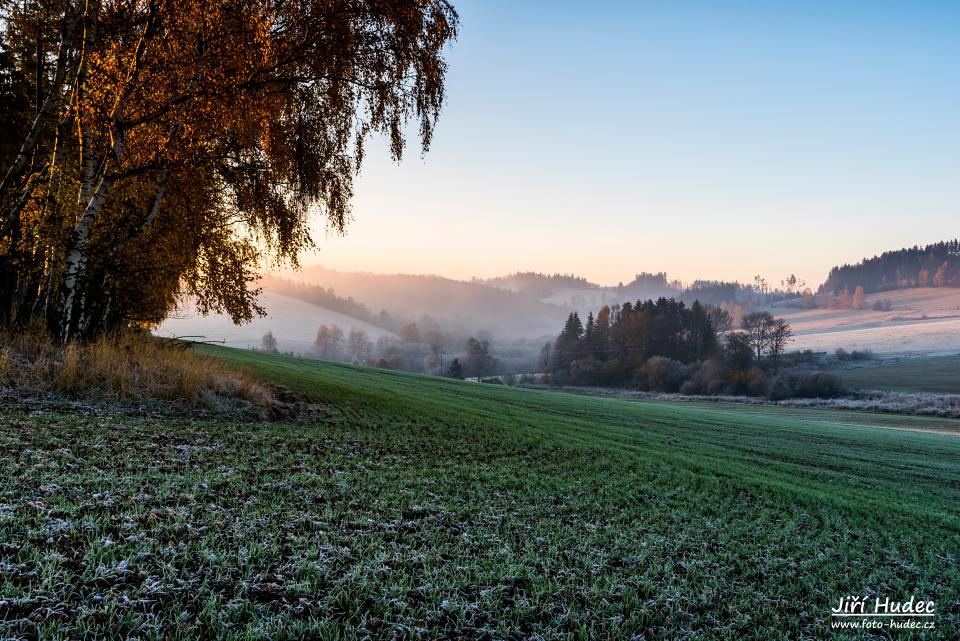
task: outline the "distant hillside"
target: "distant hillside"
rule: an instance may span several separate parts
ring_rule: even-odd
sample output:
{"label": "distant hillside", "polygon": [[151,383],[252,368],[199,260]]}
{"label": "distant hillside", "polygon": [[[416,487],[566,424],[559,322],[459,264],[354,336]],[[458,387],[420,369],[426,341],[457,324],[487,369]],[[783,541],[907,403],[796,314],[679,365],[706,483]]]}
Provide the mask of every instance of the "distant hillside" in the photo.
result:
{"label": "distant hillside", "polygon": [[[756,299],[760,294],[750,286],[735,282],[699,279],[688,285],[678,280],[670,280],[665,272],[655,273],[643,272],[636,275],[628,284],[604,289],[619,302],[664,298],[673,298],[690,304],[696,301],[706,304],[718,305],[724,303],[741,303],[749,299]],[[773,302],[795,295],[779,290],[768,290],[762,296],[764,301]]]}
{"label": "distant hillside", "polygon": [[416,319],[421,315],[428,315],[443,323],[451,330],[459,329],[469,334],[486,329],[496,337],[513,338],[532,338],[552,334],[566,316],[566,311],[558,306],[539,301],[529,296],[478,282],[459,281],[437,276],[340,272],[317,266],[307,268],[291,277],[301,282],[334,290],[339,297],[348,297],[372,310],[387,310],[390,314]]}
{"label": "distant hillside", "polygon": [[852,293],[859,285],[868,293],[895,289],[917,287],[960,287],[960,240],[951,240],[921,247],[917,246],[888,252],[863,260],[856,264],[834,267],[819,291],[835,295],[846,289]]}
{"label": "distant hillside", "polygon": [[660,297],[678,297],[683,289],[683,284],[677,280],[669,281],[666,272],[651,273],[647,272],[641,272],[636,275],[634,279],[618,290],[630,299],[656,299]]}
{"label": "distant hillside", "polygon": [[497,338],[538,338],[555,333],[570,311],[595,311],[604,305],[617,305],[630,301],[672,297],[690,304],[697,299],[705,304],[740,303],[750,300],[770,303],[797,296],[794,292],[766,289],[762,291],[753,286],[734,282],[699,280],[689,284],[669,279],[666,273],[640,272],[628,283],[606,288],[575,274],[518,272],[499,277],[461,281],[434,275],[382,274],[363,272],[342,272],[314,265],[299,272],[267,277],[261,283],[265,291],[283,294],[343,313],[396,333],[401,323],[426,315],[441,323],[447,331],[469,335],[486,329]]}
{"label": "distant hillside", "polygon": [[[750,286],[737,282],[702,280],[696,280],[680,294],[680,299],[690,303],[696,300],[704,304],[718,305],[722,303],[739,303],[757,297],[757,292]],[[766,293],[765,298],[768,302],[773,302],[796,296],[793,292],[776,289]]]}
{"label": "distant hillside", "polygon": [[512,291],[540,300],[545,299],[560,291],[569,290],[595,289],[600,287],[582,277],[571,274],[547,274],[536,272],[517,272],[506,276],[484,279],[473,279],[474,282]]}
{"label": "distant hillside", "polygon": [[317,285],[312,285],[268,275],[261,278],[258,283],[265,292],[278,294],[303,301],[359,320],[380,327],[385,330],[392,332],[398,331],[404,320],[392,317],[383,310],[377,314],[373,313],[366,305],[355,300],[351,297],[339,297],[333,288],[327,288]]}

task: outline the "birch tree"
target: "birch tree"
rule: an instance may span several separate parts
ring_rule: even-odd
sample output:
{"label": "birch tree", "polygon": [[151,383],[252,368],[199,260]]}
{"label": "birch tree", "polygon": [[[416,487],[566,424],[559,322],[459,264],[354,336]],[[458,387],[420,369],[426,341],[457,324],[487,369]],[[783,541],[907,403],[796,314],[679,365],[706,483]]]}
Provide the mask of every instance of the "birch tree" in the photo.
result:
{"label": "birch tree", "polygon": [[371,135],[386,136],[393,159],[402,158],[409,123],[414,122],[423,150],[428,149],[444,97],[444,48],[456,36],[457,14],[445,0],[374,1],[370,0],[49,0],[42,2],[0,2],[4,24],[10,40],[37,37],[36,58],[17,60],[22,71],[32,66],[36,108],[3,172],[0,198],[0,325],[23,325],[40,316],[61,339],[87,336],[129,323],[157,322],[186,295],[195,297],[202,312],[228,312],[239,323],[260,313],[254,284],[258,271],[270,262],[296,265],[298,255],[313,246],[308,227],[314,211],[339,233],[349,223],[353,181]]}

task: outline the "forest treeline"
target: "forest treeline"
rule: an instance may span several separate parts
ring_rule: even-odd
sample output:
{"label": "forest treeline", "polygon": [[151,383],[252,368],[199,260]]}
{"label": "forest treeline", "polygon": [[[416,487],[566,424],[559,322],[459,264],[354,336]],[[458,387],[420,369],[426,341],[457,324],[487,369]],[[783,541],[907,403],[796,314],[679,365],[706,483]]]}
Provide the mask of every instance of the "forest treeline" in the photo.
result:
{"label": "forest treeline", "polygon": [[807,286],[793,275],[783,280],[777,288],[758,275],[751,284],[730,281],[699,279],[687,284],[677,279],[670,279],[666,272],[640,272],[628,283],[619,282],[615,287],[604,287],[574,274],[549,274],[529,271],[513,273],[500,277],[482,279],[474,278],[472,282],[510,290],[537,299],[543,299],[565,292],[567,306],[582,307],[586,301],[612,295],[618,300],[672,298],[691,304],[696,301],[706,304],[770,303],[799,296]]}
{"label": "forest treeline", "polygon": [[705,395],[745,395],[783,398],[795,396],[812,397],[830,397],[842,393],[842,383],[835,376],[820,372],[798,372],[784,366],[804,356],[788,356],[786,349],[793,335],[789,323],[764,311],[746,313],[735,328],[727,311],[718,306],[704,305],[696,301],[688,307],[684,302],[662,297],[655,301],[649,300],[601,308],[595,317],[591,311],[584,323],[577,313],[571,313],[555,342],[544,345],[540,360],[553,384],[622,387],[647,391]]}
{"label": "forest treeline", "polygon": [[928,245],[889,251],[852,265],[843,265],[832,268],[820,291],[832,295],[841,295],[843,291],[853,292],[860,286],[867,293],[913,287],[960,287],[960,240],[951,240]]}
{"label": "forest treeline", "polygon": [[577,313],[571,313],[554,344],[551,365],[554,372],[565,370],[576,378],[582,378],[586,369],[596,369],[595,377],[600,384],[611,384],[623,382],[630,372],[650,357],[660,356],[683,362],[691,362],[705,358],[716,349],[719,339],[716,327],[725,322],[710,314],[725,315],[719,308],[708,308],[697,302],[690,307],[673,299],[661,298],[655,302],[651,300],[611,307],[605,305],[595,316],[590,312],[584,324]]}
{"label": "forest treeline", "polygon": [[481,279],[474,277],[473,282],[513,291],[537,299],[547,298],[559,291],[570,289],[598,289],[599,285],[589,282],[586,278],[572,274],[563,274],[559,273],[549,274],[530,271],[525,272],[516,272],[505,276]]}

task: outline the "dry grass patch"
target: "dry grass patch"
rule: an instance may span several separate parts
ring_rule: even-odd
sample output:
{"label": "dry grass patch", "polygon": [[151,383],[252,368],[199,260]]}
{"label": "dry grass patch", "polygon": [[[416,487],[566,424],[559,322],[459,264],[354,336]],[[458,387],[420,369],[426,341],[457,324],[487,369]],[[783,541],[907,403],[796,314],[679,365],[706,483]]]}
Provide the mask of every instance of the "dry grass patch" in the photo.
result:
{"label": "dry grass patch", "polygon": [[213,358],[197,354],[188,345],[133,332],[123,332],[102,337],[94,341],[62,345],[39,333],[0,333],[0,385],[18,396],[57,395],[75,399],[111,402],[172,402],[196,408],[219,409],[224,403],[239,402],[263,409],[274,401],[272,392],[247,373]]}

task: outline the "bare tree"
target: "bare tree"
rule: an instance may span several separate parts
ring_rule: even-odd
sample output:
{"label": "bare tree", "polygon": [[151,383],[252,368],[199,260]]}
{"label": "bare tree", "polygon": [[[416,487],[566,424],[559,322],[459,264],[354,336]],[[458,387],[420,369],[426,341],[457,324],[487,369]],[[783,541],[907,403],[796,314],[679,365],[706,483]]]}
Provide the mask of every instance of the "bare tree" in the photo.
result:
{"label": "bare tree", "polygon": [[420,343],[422,339],[419,328],[416,323],[411,321],[402,326],[399,332],[402,342],[411,344]]}
{"label": "bare tree", "polygon": [[430,368],[437,368],[442,376],[443,374],[443,363],[444,343],[442,334],[438,331],[433,330],[425,333],[423,337],[430,350],[430,355],[428,358]]}
{"label": "bare tree", "polygon": [[348,342],[348,349],[353,362],[363,364],[370,356],[372,344],[369,337],[366,332],[352,325],[349,335]]}
{"label": "bare tree", "polygon": [[755,354],[758,361],[762,358],[762,354],[766,351],[774,361],[779,359],[793,335],[790,324],[781,318],[775,318],[768,312],[755,312],[745,315],[742,320],[743,338],[751,347]]}
{"label": "bare tree", "polygon": [[324,324],[319,327],[315,341],[315,345],[319,353],[320,358],[333,361],[340,360],[344,339],[343,332],[335,323],[328,326]]}
{"label": "bare tree", "polygon": [[538,364],[543,372],[547,372],[550,365],[551,358],[552,346],[550,342],[546,342],[541,349],[538,356]]}
{"label": "bare tree", "polygon": [[745,333],[744,337],[747,343],[751,346],[755,353],[758,361],[761,359],[763,351],[769,347],[770,341],[770,331],[774,322],[773,316],[768,312],[753,312],[744,316],[741,322],[741,326]]}
{"label": "bare tree", "polygon": [[766,279],[758,274],[754,278],[755,288],[757,292],[761,294],[765,297],[767,294],[769,289]]}
{"label": "bare tree", "polygon": [[707,306],[707,315],[711,323],[713,330],[719,334],[725,333],[732,329],[733,324],[733,320],[730,313],[725,309],[717,305]]}
{"label": "bare tree", "polygon": [[769,334],[768,344],[770,356],[776,362],[784,352],[787,345],[792,339],[793,335],[792,329],[789,323],[782,318],[776,318],[768,328]]}
{"label": "bare tree", "polygon": [[787,292],[792,293],[797,289],[798,285],[798,279],[795,274],[790,274],[787,278],[782,281],[781,282]]}

